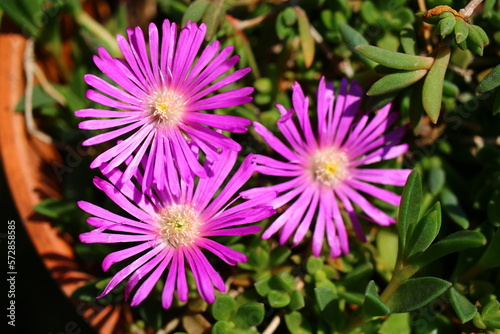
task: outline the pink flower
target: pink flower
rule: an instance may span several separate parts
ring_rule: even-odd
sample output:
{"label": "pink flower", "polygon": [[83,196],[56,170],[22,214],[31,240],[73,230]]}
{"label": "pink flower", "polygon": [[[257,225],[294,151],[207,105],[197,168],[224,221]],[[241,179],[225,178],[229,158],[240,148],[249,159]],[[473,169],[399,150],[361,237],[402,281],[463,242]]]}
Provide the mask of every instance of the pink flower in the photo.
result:
{"label": "pink flower", "polygon": [[119,169],[114,169],[106,174],[111,183],[96,177],[93,183],[126,212],[133,217],[129,218],[111,212],[93,204],[83,201],[78,203],[81,209],[92,215],[87,221],[97,229],[80,235],[80,240],[85,243],[133,243],[130,247],[109,254],[103,261],[102,265],[105,272],[115,263],[134,258],[132,262],[116,273],[98,298],[107,294],[129,276],[125,289],[125,295],[127,299],[134,289],[138,287],[130,302],[132,306],[140,304],[149,294],[161,276],[166,276],[162,296],[163,308],[170,308],[175,290],[179,299],[186,302],[188,295],[188,288],[186,278],[186,270],[190,267],[201,298],[210,303],[215,300],[214,287],[222,292],[226,290],[224,281],[207,259],[201,249],[209,251],[230,265],[235,265],[239,262],[246,262],[247,256],[213,240],[212,237],[246,235],[260,231],[260,227],[249,224],[265,219],[275,213],[274,208],[265,205],[277,195],[269,192],[264,196],[234,204],[233,196],[255,171],[255,164],[251,155],[247,157],[233,176],[216,196],[215,195],[230,172],[237,158],[236,151],[227,150],[222,152],[220,158],[216,162],[207,157],[204,167],[208,176],[195,183],[192,177],[190,182],[177,179],[179,194],[173,194],[166,189],[160,190],[152,187],[147,195],[135,187],[134,182],[142,179],[141,173],[133,176],[137,178],[127,182],[121,182],[123,175]]}
{"label": "pink flower", "polygon": [[[134,157],[122,175],[122,181],[130,180],[145,157],[149,157],[144,166],[144,177],[142,187],[144,192],[154,182],[159,190],[170,187],[170,180],[175,179],[178,172],[187,183],[194,174],[203,178],[207,177],[207,173],[189,146],[194,144],[212,159],[218,159],[218,149],[241,150],[241,146],[233,140],[221,134],[218,129],[242,134],[251,123],[247,118],[203,112],[207,110],[237,106],[251,101],[252,86],[215,93],[219,89],[226,87],[245,76],[252,69],[248,68],[237,70],[227,75],[239,60],[239,56],[230,56],[234,47],[229,46],[219,51],[220,43],[216,41],[209,45],[199,54],[206,30],[205,24],[188,23],[177,38],[176,24],[165,20],[163,24],[161,42],[157,28],[153,23],[149,27],[149,47],[147,47],[143,32],[139,27],[127,30],[128,40],[119,34],[117,40],[125,60],[112,58],[104,48],[99,48],[99,56],[94,56],[94,62],[100,70],[120,87],[115,86],[96,76],[89,74],[85,76],[85,81],[96,90],[87,90],[87,98],[115,110],[95,109],[83,109],[75,112],[76,116],[100,118],[81,122],[79,128],[89,130],[103,130],[114,129],[97,135],[85,141],[83,145],[93,145],[125,137],[123,141],[99,155],[91,165],[92,169],[106,163],[106,173],[118,167],[130,156]],[[179,194],[179,188],[171,188],[172,193]]]}
{"label": "pink flower", "polygon": [[393,205],[399,205],[400,197],[394,193],[370,184],[375,183],[399,186],[403,186],[411,170],[405,169],[372,169],[363,167],[380,161],[394,158],[404,153],[408,148],[407,144],[397,145],[406,130],[402,127],[384,134],[394,122],[398,114],[389,114],[390,106],[385,107],[372,116],[359,110],[363,93],[359,85],[353,84],[348,88],[347,80],[342,80],[337,98],[330,83],[327,87],[323,77],[319,85],[317,96],[317,130],[315,135],[308,115],[309,99],[305,97],[299,83],[294,83],[292,100],[300,128],[297,128],[293,119],[294,109],[287,110],[281,105],[276,105],[282,115],[277,125],[289,145],[285,144],[262,125],[254,122],[255,129],[275,151],[283,157],[285,161],[280,161],[261,155],[256,155],[257,169],[261,174],[291,178],[285,182],[266,187],[251,189],[241,193],[246,198],[264,196],[275,191],[280,195],[271,203],[275,209],[289,203],[289,207],[277,218],[263,234],[262,238],[267,239],[281,229],[280,243],[284,244],[293,234],[293,245],[299,244],[304,238],[316,216],[312,234],[312,251],[315,256],[320,255],[325,235],[330,249],[330,256],[335,257],[349,252],[348,237],[344,221],[341,214],[342,209],[347,212],[358,236],[364,241],[364,236],[354,208],[355,204],[369,219],[381,225],[388,225],[395,222],[394,219],[370,203],[360,192],[374,197]]}

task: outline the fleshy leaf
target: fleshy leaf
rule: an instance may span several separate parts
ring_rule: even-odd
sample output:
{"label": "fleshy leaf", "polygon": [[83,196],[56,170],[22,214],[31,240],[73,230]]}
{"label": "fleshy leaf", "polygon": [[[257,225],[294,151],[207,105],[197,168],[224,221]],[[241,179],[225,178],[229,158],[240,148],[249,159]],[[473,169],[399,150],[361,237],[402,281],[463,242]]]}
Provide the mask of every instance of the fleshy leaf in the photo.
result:
{"label": "fleshy leaf", "polygon": [[206,0],[197,0],[193,2],[192,2],[186,10],[182,18],[182,26],[186,25],[188,21],[197,22],[202,18],[207,8],[210,3],[210,1]]}
{"label": "fleshy leaf", "polygon": [[441,207],[439,202],[430,208],[426,214],[420,219],[413,230],[411,235],[407,241],[407,244],[405,248],[405,256],[410,257],[414,255],[422,252],[426,250],[435,239],[440,229],[441,225]]}
{"label": "fleshy leaf", "polygon": [[410,323],[410,313],[394,313],[389,315],[383,323],[380,328],[377,332],[379,334],[412,334]]}
{"label": "fleshy leaf", "polygon": [[437,163],[433,163],[429,171],[429,176],[428,180],[429,190],[433,195],[437,195],[443,189],[446,179],[446,175],[444,171],[441,166]]}
{"label": "fleshy leaf", "polygon": [[489,243],[488,247],[479,260],[477,264],[480,268],[487,269],[492,268],[500,266],[500,229],[497,229]]}
{"label": "fleshy leaf", "polygon": [[451,286],[450,282],[434,277],[421,277],[419,278],[415,278],[409,279],[402,284],[387,303],[387,305],[390,309],[392,313],[399,313],[410,312],[426,305],[442,294]]}
{"label": "fleshy leaf", "polygon": [[449,235],[432,245],[426,250],[418,256],[412,259],[409,264],[416,266],[417,268],[421,268],[426,265],[436,260],[449,254],[471,248],[479,247],[486,244],[486,238],[480,232],[467,230],[462,230]]}
{"label": "fleshy leaf", "polygon": [[280,290],[271,290],[268,294],[267,296],[270,306],[276,308],[281,308],[287,306],[290,302],[290,296],[287,292]]}
{"label": "fleshy leaf", "polygon": [[375,282],[373,280],[368,283],[365,293],[365,298],[362,309],[364,318],[369,318],[379,316],[383,316],[389,314],[390,310],[385,303],[381,300],[376,288]]}
{"label": "fleshy leaf", "polygon": [[410,71],[415,70],[430,69],[435,59],[431,57],[426,57],[396,52],[380,48],[370,45],[361,45],[356,47],[359,52],[366,57],[380,64],[391,68]]}
{"label": "fleshy leaf", "polygon": [[425,79],[422,94],[422,101],[424,109],[433,123],[436,123],[440,114],[443,89],[443,81],[449,61],[451,52],[449,46],[442,46],[438,51],[434,62]]}
{"label": "fleshy leaf", "polygon": [[305,306],[305,302],[304,297],[302,294],[299,290],[293,290],[290,296],[290,302],[288,306],[291,309],[289,310],[295,311],[300,309],[304,307]]}
{"label": "fleshy leaf", "polygon": [[447,17],[440,20],[437,26],[438,26],[439,32],[442,38],[452,33],[456,24],[456,20],[455,17]]}
{"label": "fleshy leaf", "polygon": [[339,22],[339,30],[342,36],[342,38],[347,47],[361,59],[368,67],[373,68],[379,64],[371,60],[360,53],[355,47],[363,45],[368,45],[368,42],[361,33],[347,24],[343,22]]}
{"label": "fleshy leaf", "polygon": [[406,24],[400,33],[400,39],[401,45],[405,53],[411,55],[416,55],[417,53],[416,39],[416,35],[412,24]]}
{"label": "fleshy leaf", "polygon": [[498,65],[490,71],[483,79],[479,84],[477,87],[476,91],[481,94],[485,94],[484,93],[492,90],[499,86],[500,86],[500,65]]}
{"label": "fleshy leaf", "polygon": [[500,312],[499,308],[500,306],[500,302],[497,300],[492,300],[486,304],[481,312],[481,315],[483,323],[489,328],[500,328]]}
{"label": "fleshy leaf", "polygon": [[304,59],[305,65],[308,69],[312,64],[314,59],[315,51],[315,43],[310,31],[310,23],[306,13],[302,8],[296,6],[295,11],[297,16],[298,24],[298,28],[301,46],[302,52]]}
{"label": "fleshy leaf", "polygon": [[455,40],[457,44],[459,44],[463,42],[467,39],[469,32],[469,26],[463,19],[457,18],[456,19],[456,23],[454,28]]}
{"label": "fleshy leaf", "polygon": [[367,95],[371,96],[380,95],[396,91],[407,87],[413,84],[418,81],[425,76],[428,71],[424,69],[423,70],[407,71],[395,73],[390,74],[386,75],[373,84],[368,91]]}
{"label": "fleshy leaf", "polygon": [[456,314],[463,323],[465,323],[473,319],[477,312],[477,308],[463,295],[453,287],[452,287],[447,291],[447,295]]}
{"label": "fleshy leaf", "polygon": [[312,334],[312,327],[310,321],[299,312],[295,311],[288,314],[285,314],[284,319],[285,317],[285,322],[290,333],[295,334]]}
{"label": "fleshy leaf", "polygon": [[215,319],[221,321],[227,321],[232,320],[236,309],[236,303],[234,299],[228,295],[222,294],[218,294],[215,301],[212,306],[212,314]]}
{"label": "fleshy leaf", "polygon": [[337,328],[337,322],[340,316],[339,301],[337,292],[327,287],[320,287],[314,289],[316,300],[322,316],[325,321],[334,329]]}
{"label": "fleshy leaf", "polygon": [[398,220],[398,224],[397,224],[399,235],[399,253],[403,254],[405,253],[407,241],[410,237],[419,217],[420,208],[422,200],[422,186],[420,177],[417,171],[413,170],[409,176],[407,181],[403,189],[401,201],[399,209]]}
{"label": "fleshy leaf", "polygon": [[265,311],[263,303],[252,302],[252,303],[245,304],[239,307],[234,318],[234,321],[239,327],[246,328],[259,325],[264,319]]}
{"label": "fleshy leaf", "polygon": [[467,229],[469,226],[469,221],[465,213],[461,207],[455,194],[447,188],[443,188],[441,192],[440,198],[443,206],[444,211],[449,215],[452,220],[464,229]]}

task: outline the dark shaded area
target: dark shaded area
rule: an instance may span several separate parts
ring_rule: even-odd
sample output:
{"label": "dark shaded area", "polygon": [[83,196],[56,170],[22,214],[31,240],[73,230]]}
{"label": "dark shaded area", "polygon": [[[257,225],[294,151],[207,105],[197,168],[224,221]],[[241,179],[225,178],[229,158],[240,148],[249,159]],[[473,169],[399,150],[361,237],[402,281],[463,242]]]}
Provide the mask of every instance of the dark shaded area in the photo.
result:
{"label": "dark shaded area", "polygon": [[10,195],[2,166],[0,177],[2,231],[0,233],[0,243],[2,247],[3,261],[7,261],[7,221],[15,220],[16,242],[16,256],[15,263],[16,267],[15,284],[15,327],[8,325],[7,310],[9,300],[8,295],[10,285],[6,283],[8,267],[6,262],[2,264],[4,280],[2,295],[2,308],[3,312],[2,319],[2,333],[9,334],[85,334],[94,332],[89,326],[77,313],[74,304],[66,298],[45,267],[35,250],[22,224]]}

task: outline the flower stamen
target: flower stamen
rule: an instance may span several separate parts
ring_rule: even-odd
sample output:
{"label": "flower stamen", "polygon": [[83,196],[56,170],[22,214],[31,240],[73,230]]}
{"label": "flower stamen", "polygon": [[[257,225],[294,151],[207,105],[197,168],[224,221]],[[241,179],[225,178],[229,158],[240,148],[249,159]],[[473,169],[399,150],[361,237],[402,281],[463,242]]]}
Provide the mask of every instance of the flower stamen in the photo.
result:
{"label": "flower stamen", "polygon": [[159,226],[160,226],[158,232],[161,239],[170,246],[176,248],[191,245],[199,234],[199,229],[201,225],[200,219],[198,213],[189,205],[175,204],[165,208],[159,215],[157,219]]}
{"label": "flower stamen", "polygon": [[156,123],[170,126],[178,124],[181,119],[184,112],[184,106],[186,102],[181,94],[176,93],[175,91],[163,90],[152,95],[149,103],[148,104],[147,108],[153,119]]}
{"label": "flower stamen", "polygon": [[316,151],[311,157],[310,162],[310,171],[314,180],[323,185],[331,187],[335,186],[347,178],[348,174],[349,160],[345,153],[337,149],[331,147],[326,149]]}

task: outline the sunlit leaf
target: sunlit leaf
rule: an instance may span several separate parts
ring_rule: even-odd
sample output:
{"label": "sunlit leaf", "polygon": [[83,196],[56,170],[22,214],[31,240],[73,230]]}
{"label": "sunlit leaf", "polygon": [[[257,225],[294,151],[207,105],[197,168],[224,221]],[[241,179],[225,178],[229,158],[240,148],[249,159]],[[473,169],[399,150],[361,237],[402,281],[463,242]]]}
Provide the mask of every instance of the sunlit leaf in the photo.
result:
{"label": "sunlit leaf", "polygon": [[425,79],[422,94],[422,101],[424,109],[433,123],[436,123],[440,114],[443,89],[443,81],[449,61],[451,52],[449,46],[442,46],[438,51],[434,62]]}
{"label": "sunlit leaf", "polygon": [[310,31],[310,23],[306,13],[302,8],[295,6],[295,12],[297,16],[298,24],[298,28],[301,46],[302,53],[304,58],[305,65],[308,69],[312,64],[314,59],[315,53],[315,43]]}
{"label": "sunlit leaf", "polygon": [[434,58],[407,54],[388,50],[370,45],[361,45],[356,47],[356,50],[366,57],[380,64],[391,68],[410,71],[415,70],[430,69],[434,62]]}
{"label": "sunlit leaf", "polygon": [[416,70],[414,71],[408,71],[395,73],[386,75],[373,84],[370,88],[366,94],[370,96],[386,94],[392,92],[405,88],[413,84],[425,76],[428,71],[426,70]]}

